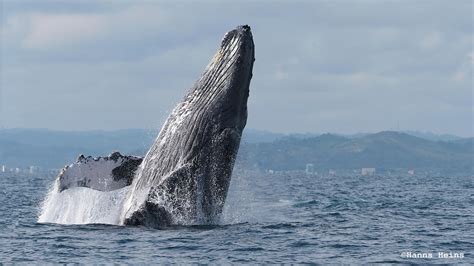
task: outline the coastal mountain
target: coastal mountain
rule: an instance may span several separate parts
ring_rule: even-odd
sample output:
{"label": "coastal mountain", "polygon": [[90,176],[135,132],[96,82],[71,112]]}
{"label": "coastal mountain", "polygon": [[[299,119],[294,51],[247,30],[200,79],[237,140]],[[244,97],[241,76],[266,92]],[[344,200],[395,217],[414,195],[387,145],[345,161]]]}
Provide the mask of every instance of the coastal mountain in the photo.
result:
{"label": "coastal mountain", "polygon": [[[307,164],[313,164],[315,169],[355,169],[362,168],[395,169],[399,168],[414,169],[440,169],[446,172],[455,172],[474,173],[474,138],[453,138],[448,141],[435,141],[400,132],[386,131],[373,134],[361,134],[357,136],[344,136],[332,134],[301,134],[287,135],[255,130],[247,130],[243,137],[237,162],[237,167],[264,170],[286,171],[297,170],[304,170]],[[110,131],[93,131],[75,132],[53,131],[42,129],[0,129],[0,164],[9,167],[20,167],[38,166],[44,168],[61,168],[66,164],[72,163],[80,154],[98,156],[109,154],[114,151],[119,151],[125,154],[144,155],[156,136],[157,130],[133,129]]]}
{"label": "coastal mountain", "polygon": [[61,168],[66,164],[72,163],[80,154],[98,156],[110,154],[114,151],[119,151],[125,154],[138,155],[144,154],[151,144],[156,135],[156,131],[140,129],[131,129],[111,131],[90,131],[78,132],[54,131],[43,129],[4,129],[0,131],[0,166],[5,165],[8,167],[18,167],[22,168],[30,166],[38,166],[44,168]]}
{"label": "coastal mountain", "polygon": [[260,169],[283,171],[304,169],[306,164],[313,164],[315,169],[350,169],[371,168],[388,169],[407,168],[440,169],[448,172],[451,171],[472,173],[474,154],[473,139],[459,139],[455,141],[431,141],[403,133],[386,131],[354,138],[349,138],[331,134],[324,134],[316,137],[301,139],[289,137],[268,143],[249,144],[241,147],[240,162],[248,167],[252,167]]}

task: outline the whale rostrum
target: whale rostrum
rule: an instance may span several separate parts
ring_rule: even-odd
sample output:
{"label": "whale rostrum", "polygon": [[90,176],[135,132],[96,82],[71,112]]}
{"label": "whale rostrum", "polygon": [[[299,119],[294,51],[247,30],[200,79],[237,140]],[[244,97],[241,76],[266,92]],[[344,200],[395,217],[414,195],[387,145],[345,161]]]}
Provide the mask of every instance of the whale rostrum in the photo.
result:
{"label": "whale rostrum", "polygon": [[[176,224],[206,224],[218,222],[227,194],[235,159],[239,148],[241,136],[247,120],[247,101],[254,60],[254,45],[250,26],[244,25],[226,33],[218,50],[203,73],[180,103],[173,110],[164,124],[158,136],[144,158],[132,156],[124,156],[114,153],[107,157],[80,157],[76,163],[64,169],[58,178],[61,190],[76,186],[83,186],[105,191],[131,185],[124,201],[120,221],[124,225],[142,225],[156,228]],[[107,165],[100,183],[97,175],[91,178],[88,172],[82,169],[95,169]]]}

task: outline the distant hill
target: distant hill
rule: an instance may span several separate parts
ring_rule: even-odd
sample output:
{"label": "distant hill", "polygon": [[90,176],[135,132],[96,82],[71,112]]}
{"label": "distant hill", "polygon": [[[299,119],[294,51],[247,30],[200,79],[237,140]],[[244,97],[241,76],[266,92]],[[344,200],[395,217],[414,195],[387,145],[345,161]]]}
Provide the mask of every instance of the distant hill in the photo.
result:
{"label": "distant hill", "polygon": [[[407,134],[387,131],[374,134],[364,134],[348,136],[343,136],[331,134],[297,134],[287,135],[249,129],[245,131],[239,153],[238,162],[239,167],[280,170],[303,170],[307,163],[313,163],[316,169],[346,169],[367,167],[384,168],[426,168],[473,172],[474,138],[456,138],[451,141],[432,141]],[[74,161],[80,154],[97,156],[109,154],[113,151],[119,151],[125,154],[144,155],[157,135],[158,130],[130,129],[111,131],[91,131],[77,132],[55,131],[40,129],[0,129],[0,165],[6,165],[10,167],[27,167],[31,165],[47,168],[59,168]]]}
{"label": "distant hill", "polygon": [[4,129],[0,131],[0,165],[6,165],[12,167],[25,167],[32,165],[48,168],[61,168],[66,164],[72,163],[80,154],[97,156],[109,154],[113,151],[119,151],[128,154],[142,155],[149,147],[157,133],[151,130],[135,129],[131,129],[112,131],[91,131],[77,132],[55,131],[40,129]]}
{"label": "distant hill", "polygon": [[240,152],[240,163],[250,167],[255,167],[261,169],[284,170],[302,170],[308,162],[313,164],[316,169],[352,169],[370,167],[387,169],[396,168],[409,168],[442,169],[448,171],[473,172],[473,166],[474,152],[472,139],[457,140],[452,142],[431,141],[402,133],[386,131],[374,134],[365,135],[361,137],[351,138],[330,134],[304,139],[300,139],[288,137],[269,143],[259,143],[242,146]]}
{"label": "distant hill", "polygon": [[434,141],[451,141],[460,140],[463,138],[461,137],[450,134],[437,134],[429,132],[411,131],[403,131],[403,133],[404,133],[421,138]]}
{"label": "distant hill", "polygon": [[244,129],[244,134],[241,141],[243,143],[253,143],[270,142],[274,141],[285,136],[284,134],[270,132],[270,131],[259,130],[251,129]]}
{"label": "distant hill", "polygon": [[[158,129],[127,129],[111,131],[87,131],[79,132],[57,131],[42,129],[0,129],[0,165],[6,165],[10,167],[27,167],[31,165],[49,168],[61,168],[66,164],[72,163],[80,154],[96,156],[109,154],[114,151],[119,151],[125,154],[144,155],[156,137],[159,131]],[[243,135],[242,143],[250,143],[271,142],[286,135],[266,131],[247,129]]]}

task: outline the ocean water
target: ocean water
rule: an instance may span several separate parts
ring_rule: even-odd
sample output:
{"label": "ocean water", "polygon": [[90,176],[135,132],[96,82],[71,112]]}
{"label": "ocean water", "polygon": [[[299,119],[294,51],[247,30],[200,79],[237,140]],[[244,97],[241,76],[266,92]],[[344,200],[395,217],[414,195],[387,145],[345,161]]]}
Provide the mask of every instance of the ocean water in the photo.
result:
{"label": "ocean water", "polygon": [[[0,177],[0,262],[77,263],[239,263],[317,263],[321,264],[362,263],[474,263],[474,177],[390,177],[382,176],[332,177],[310,176],[300,173],[276,174],[234,173],[221,224],[209,226],[177,226],[162,230],[99,224],[68,225],[60,224],[42,224],[37,222],[41,203],[54,179],[37,177]],[[463,258],[438,258],[438,252],[454,256],[462,254]],[[413,256],[429,256],[433,258],[413,258]]]}

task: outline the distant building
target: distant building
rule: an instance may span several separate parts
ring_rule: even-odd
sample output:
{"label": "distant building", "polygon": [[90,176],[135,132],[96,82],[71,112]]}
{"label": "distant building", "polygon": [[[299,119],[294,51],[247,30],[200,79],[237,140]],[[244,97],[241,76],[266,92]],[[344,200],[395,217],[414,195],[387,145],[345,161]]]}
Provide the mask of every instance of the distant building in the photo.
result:
{"label": "distant building", "polygon": [[336,171],[334,170],[329,170],[328,174],[329,172],[329,175],[335,176],[333,175],[336,175]]}
{"label": "distant building", "polygon": [[307,164],[306,165],[306,174],[313,174],[314,172],[314,165],[310,163],[309,163]]}
{"label": "distant building", "polygon": [[20,168],[16,167],[18,168],[15,168],[15,173],[20,173]]}
{"label": "distant building", "polygon": [[364,176],[374,175],[376,171],[376,169],[374,168],[362,168],[361,171],[361,175]]}
{"label": "distant building", "polygon": [[408,171],[408,175],[413,176],[415,174],[415,170],[412,169]]}
{"label": "distant building", "polygon": [[2,165],[1,170],[1,172],[5,173],[7,170],[6,166],[4,165]]}

